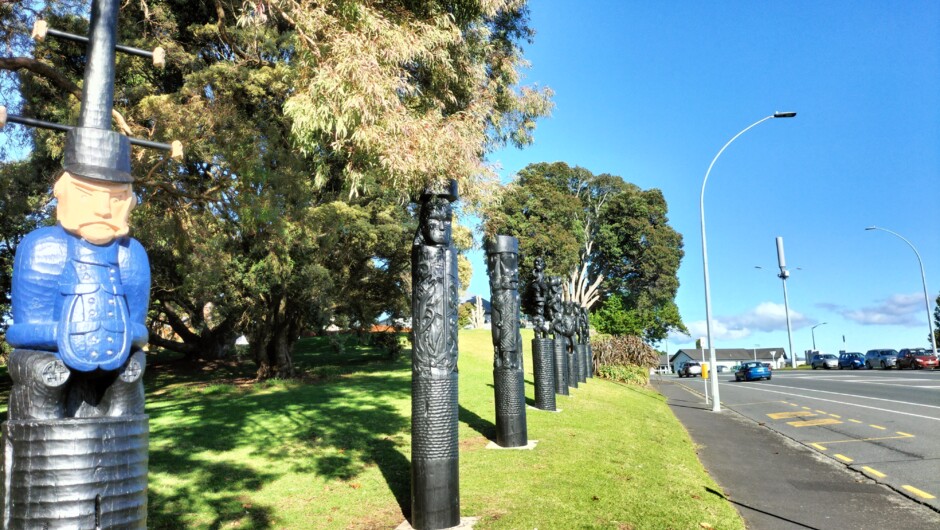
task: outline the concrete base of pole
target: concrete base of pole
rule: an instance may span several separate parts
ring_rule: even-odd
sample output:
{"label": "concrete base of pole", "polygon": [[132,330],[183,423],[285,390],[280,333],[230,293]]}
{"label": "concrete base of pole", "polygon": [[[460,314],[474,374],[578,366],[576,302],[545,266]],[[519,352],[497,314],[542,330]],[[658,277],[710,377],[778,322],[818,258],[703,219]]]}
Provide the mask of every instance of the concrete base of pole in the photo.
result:
{"label": "concrete base of pole", "polygon": [[528,440],[528,443],[525,445],[513,447],[505,447],[501,446],[495,442],[490,442],[484,447],[487,449],[510,450],[533,450],[536,446],[539,440]]}
{"label": "concrete base of pole", "polygon": [[[460,529],[465,530],[474,528],[475,524],[480,520],[480,517],[461,517],[458,525],[450,527],[441,530],[449,530]],[[396,527],[395,530],[415,530],[407,520]]]}

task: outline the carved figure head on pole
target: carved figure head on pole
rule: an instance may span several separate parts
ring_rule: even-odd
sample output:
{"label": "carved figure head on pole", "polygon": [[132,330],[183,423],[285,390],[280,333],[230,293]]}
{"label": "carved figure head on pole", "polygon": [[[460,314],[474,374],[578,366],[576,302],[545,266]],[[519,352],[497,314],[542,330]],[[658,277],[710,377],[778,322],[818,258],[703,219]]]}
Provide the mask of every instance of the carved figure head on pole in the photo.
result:
{"label": "carved figure head on pole", "polygon": [[65,230],[78,236],[96,245],[104,245],[129,233],[129,215],[138,202],[130,184],[77,178],[68,172],[63,172],[54,186],[54,195],[57,200],[56,212],[57,220]]}
{"label": "carved figure head on pole", "polygon": [[452,202],[458,199],[456,181],[451,180],[441,189],[430,188],[423,193],[421,199],[421,209],[419,215],[419,229],[415,241],[415,245],[449,245],[452,238]]}

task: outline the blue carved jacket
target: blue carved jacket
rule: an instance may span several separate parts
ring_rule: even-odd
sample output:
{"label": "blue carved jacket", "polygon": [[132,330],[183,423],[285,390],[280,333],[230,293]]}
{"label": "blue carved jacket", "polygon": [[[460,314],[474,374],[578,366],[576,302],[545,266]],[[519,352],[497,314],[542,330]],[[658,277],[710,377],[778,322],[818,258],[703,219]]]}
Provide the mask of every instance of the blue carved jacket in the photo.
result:
{"label": "blue carved jacket", "polygon": [[121,367],[132,352],[142,348],[148,341],[148,332],[145,323],[149,303],[150,271],[148,258],[141,244],[130,237],[119,238],[106,245],[94,245],[56,225],[35,230],[26,236],[18,246],[14,261],[12,296],[13,323],[7,331],[6,339],[14,347],[54,352],[70,368],[80,371],[113,370]]}

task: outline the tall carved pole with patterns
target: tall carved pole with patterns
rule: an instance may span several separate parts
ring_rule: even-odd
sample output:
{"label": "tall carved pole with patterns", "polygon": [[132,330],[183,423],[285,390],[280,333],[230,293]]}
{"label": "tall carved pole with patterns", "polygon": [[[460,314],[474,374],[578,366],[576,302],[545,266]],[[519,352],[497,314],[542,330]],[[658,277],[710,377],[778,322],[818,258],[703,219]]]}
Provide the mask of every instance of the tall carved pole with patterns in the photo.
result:
{"label": "tall carved pole with patterns", "polygon": [[564,305],[562,291],[562,278],[557,276],[550,276],[548,282],[548,295],[546,300],[545,319],[553,335],[553,351],[555,386],[555,393],[563,395],[569,395],[569,367],[565,337],[559,332],[559,328],[563,325]]}
{"label": "tall carved pole with patterns", "polygon": [[496,417],[496,443],[502,447],[519,447],[528,445],[527,435],[523,368],[522,343],[519,327],[520,299],[518,289],[518,240],[514,237],[498,235],[486,244],[488,274],[490,282],[492,315],[491,326],[494,348],[494,382]]}
{"label": "tall carved pole with patterns", "polygon": [[548,335],[550,323],[546,321],[545,312],[548,293],[548,284],[544,276],[545,261],[536,257],[533,273],[533,280],[529,287],[534,304],[532,319],[535,335],[532,341],[533,371],[535,395],[535,407],[541,410],[556,411],[555,385],[554,342]]}
{"label": "tall carved pole with patterns", "polygon": [[54,188],[57,224],[36,229],[22,239],[15,254],[11,294],[12,322],[5,337],[13,348],[8,367],[13,383],[7,417],[3,427],[2,529],[145,529],[147,524],[148,417],[144,412],[143,377],[148,330],[145,324],[149,303],[150,267],[143,245],[129,236],[129,213],[137,203],[132,188],[130,145],[140,145],[170,150],[170,145],[130,138],[111,130],[116,51],[151,57],[158,66],[162,55],[116,44],[119,0],[93,0],[88,38],[53,30],[40,20],[34,30],[35,38],[50,36],[88,43],[82,97],[77,127],[10,115],[0,106],[0,128],[6,121],[66,132],[62,169]]}
{"label": "tall carved pole with patterns", "polygon": [[412,281],[413,359],[412,392],[412,526],[417,530],[433,530],[457,526],[460,521],[458,449],[458,375],[457,370],[458,334],[458,278],[456,252],[451,243],[452,202],[458,199],[456,181],[449,181],[445,189],[425,190],[420,199],[419,225],[412,250]]}

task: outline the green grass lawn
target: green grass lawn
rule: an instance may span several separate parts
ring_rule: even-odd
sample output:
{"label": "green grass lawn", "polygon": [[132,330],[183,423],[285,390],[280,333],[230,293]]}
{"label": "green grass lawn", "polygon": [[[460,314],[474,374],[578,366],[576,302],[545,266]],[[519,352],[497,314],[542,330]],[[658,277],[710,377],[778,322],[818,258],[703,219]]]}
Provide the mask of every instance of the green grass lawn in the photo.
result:
{"label": "green grass lawn", "polygon": [[[201,370],[181,370],[178,364],[153,363],[147,377],[150,423],[149,528],[201,528],[300,529],[395,528],[410,509],[410,358],[389,361],[377,352],[349,344],[344,353],[333,353],[325,339],[303,339],[297,346],[296,362],[306,375],[302,380],[250,384],[251,365],[216,364]],[[460,333],[460,476],[462,516],[481,516],[478,529],[572,529],[581,528],[658,529],[745,528],[732,506],[706,490],[719,489],[701,467],[690,439],[657,392],[592,378],[569,396],[558,396],[559,414],[527,409],[529,438],[539,441],[534,451],[484,449],[495,436],[491,335],[487,329]],[[526,335],[526,391],[532,403],[531,356]],[[231,383],[211,383],[213,376]]]}

